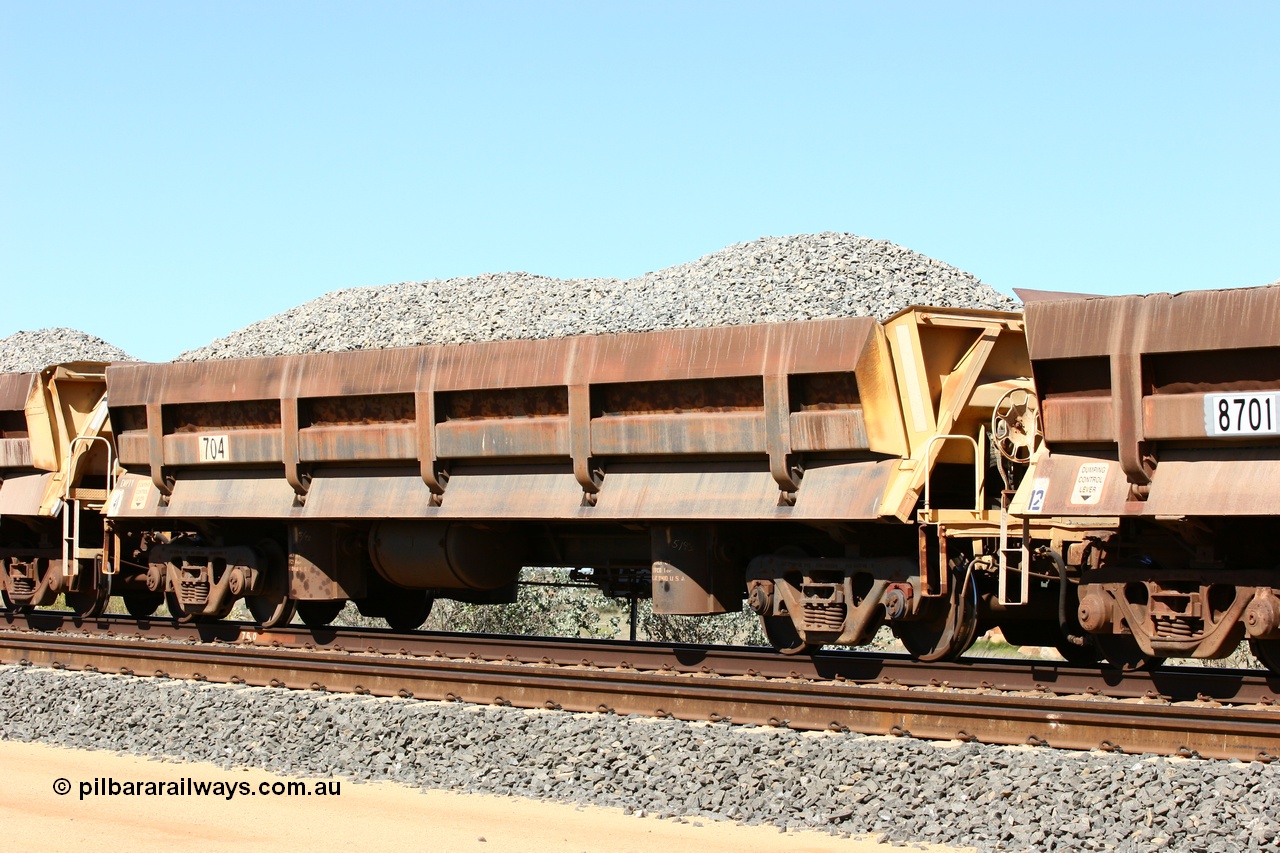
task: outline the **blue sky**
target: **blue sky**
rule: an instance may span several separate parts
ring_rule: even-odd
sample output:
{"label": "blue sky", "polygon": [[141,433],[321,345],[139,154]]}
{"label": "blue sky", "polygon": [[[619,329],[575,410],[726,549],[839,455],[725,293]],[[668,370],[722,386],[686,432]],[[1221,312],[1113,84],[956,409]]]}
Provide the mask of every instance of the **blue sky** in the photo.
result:
{"label": "blue sky", "polygon": [[58,325],[84,328],[145,359],[164,359],[330,290],[514,269],[561,277],[638,275],[761,236],[835,230],[888,239],[968,270],[997,288],[1138,292],[1263,284],[1280,276],[1280,3],[764,3],[28,2],[0,0],[0,333]]}

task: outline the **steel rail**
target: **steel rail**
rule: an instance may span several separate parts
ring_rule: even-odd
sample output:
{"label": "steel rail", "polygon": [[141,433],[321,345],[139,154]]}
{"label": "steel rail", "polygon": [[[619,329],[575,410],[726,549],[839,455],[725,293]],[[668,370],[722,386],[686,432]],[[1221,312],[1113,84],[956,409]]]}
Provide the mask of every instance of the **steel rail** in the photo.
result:
{"label": "steel rail", "polygon": [[702,645],[432,632],[397,633],[388,629],[308,628],[298,624],[266,631],[248,622],[180,623],[170,618],[109,616],[78,620],[68,613],[34,611],[28,614],[0,613],[0,629],[76,632],[192,642],[215,642],[300,649],[316,649],[532,663],[739,676],[788,677],[807,680],[1009,691],[1036,691],[1063,696],[1102,696],[1121,699],[1163,699],[1171,701],[1214,701],[1235,704],[1280,704],[1280,678],[1264,671],[1235,670],[1206,667],[1167,667],[1152,671],[1123,672],[1061,662],[970,657],[957,662],[924,664],[899,654],[827,650],[812,656],[787,657],[768,649]]}
{"label": "steel rail", "polygon": [[0,661],[115,673],[440,700],[782,726],[805,730],[838,729],[874,734],[1006,744],[1033,744],[1072,749],[1101,749],[1216,758],[1269,760],[1280,753],[1280,706],[1224,706],[1206,702],[1174,703],[1159,699],[1133,700],[974,690],[775,678],[548,664],[295,649],[271,646],[150,642],[103,635],[0,631]]}

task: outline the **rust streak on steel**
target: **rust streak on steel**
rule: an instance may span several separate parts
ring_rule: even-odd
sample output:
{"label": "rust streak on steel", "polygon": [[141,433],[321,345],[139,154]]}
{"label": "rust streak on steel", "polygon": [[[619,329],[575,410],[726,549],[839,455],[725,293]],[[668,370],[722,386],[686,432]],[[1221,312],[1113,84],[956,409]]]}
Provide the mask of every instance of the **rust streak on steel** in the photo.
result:
{"label": "rust streak on steel", "polygon": [[991,744],[1045,743],[1056,748],[1090,749],[1109,744],[1128,752],[1183,753],[1189,750],[1205,757],[1241,759],[1280,754],[1280,709],[1080,698],[948,689],[927,689],[786,678],[761,678],[467,660],[212,644],[145,643],[114,637],[9,631],[0,634],[0,661],[145,674],[161,672],[171,677],[303,688],[318,684],[331,691],[506,704],[533,709],[555,705],[570,711],[595,711],[602,707],[619,714],[661,715],[690,720],[719,720],[756,724],[783,723],[797,729],[845,728],[871,734],[907,733],[925,739],[949,739],[964,735]]}
{"label": "rust streak on steel", "polygon": [[1050,452],[1034,476],[1071,476],[1083,464],[1116,463],[1116,476],[1106,476],[1099,498],[1086,505],[1053,488],[1033,515],[1146,517],[1154,520],[1169,516],[1275,516],[1280,509],[1272,484],[1280,473],[1280,463],[1264,433],[1254,440],[1248,435],[1216,435],[1206,428],[1206,403],[1215,394],[1275,390],[1280,384],[1280,338],[1274,320],[1280,310],[1280,287],[1270,287],[1028,302],[1026,306],[1027,342],[1044,408],[1044,433]]}

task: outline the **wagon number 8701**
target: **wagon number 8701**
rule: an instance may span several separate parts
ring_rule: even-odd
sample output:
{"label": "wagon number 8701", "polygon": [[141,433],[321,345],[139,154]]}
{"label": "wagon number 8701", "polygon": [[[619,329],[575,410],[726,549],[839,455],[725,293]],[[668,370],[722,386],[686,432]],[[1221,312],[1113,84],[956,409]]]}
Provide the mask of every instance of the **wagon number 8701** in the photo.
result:
{"label": "wagon number 8701", "polygon": [[1280,394],[1276,393],[1205,395],[1205,416],[1206,434],[1213,436],[1235,436],[1276,435],[1280,433]]}

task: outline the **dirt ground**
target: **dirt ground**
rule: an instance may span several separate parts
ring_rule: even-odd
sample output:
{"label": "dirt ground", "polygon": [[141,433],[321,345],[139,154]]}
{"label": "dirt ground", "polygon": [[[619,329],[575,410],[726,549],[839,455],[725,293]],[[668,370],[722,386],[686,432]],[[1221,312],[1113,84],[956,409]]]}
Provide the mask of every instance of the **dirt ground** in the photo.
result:
{"label": "dirt ground", "polygon": [[[270,786],[292,780],[258,770],[223,770],[209,764],[160,762],[99,751],[78,751],[43,745],[4,741],[0,743],[0,819],[6,849],[63,851],[144,850],[200,851],[283,850],[339,851],[377,849],[404,851],[600,851],[604,853],[695,850],[699,853],[871,853],[893,849],[869,839],[844,839],[815,832],[780,832],[776,829],[712,822],[701,826],[625,815],[620,810],[578,807],[517,798],[420,790],[391,783],[358,784],[338,779],[304,779],[309,796],[272,795]],[[92,793],[96,779],[100,793],[114,784],[153,784],[153,793],[141,795]],[[182,794],[194,783],[224,786],[215,794]],[[317,782],[331,791],[337,781],[341,792],[315,793]]]}

